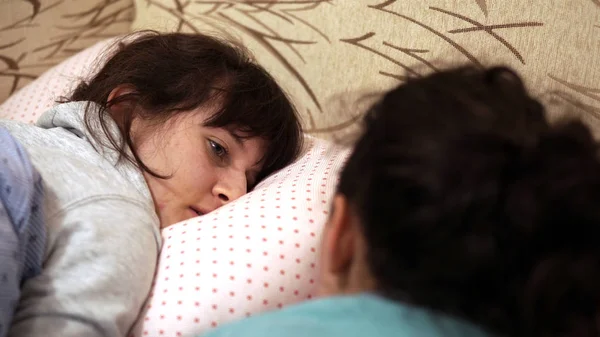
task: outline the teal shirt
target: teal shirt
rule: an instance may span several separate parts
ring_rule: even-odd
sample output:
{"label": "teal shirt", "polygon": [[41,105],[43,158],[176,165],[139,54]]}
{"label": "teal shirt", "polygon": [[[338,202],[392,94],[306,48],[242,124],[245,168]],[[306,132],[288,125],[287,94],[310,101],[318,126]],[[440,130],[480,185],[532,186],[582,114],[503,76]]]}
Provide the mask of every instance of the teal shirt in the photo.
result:
{"label": "teal shirt", "polygon": [[372,294],[360,294],[362,295],[333,297],[310,301],[277,311],[238,321],[207,333],[202,337],[387,337],[414,337],[418,336],[435,337],[488,337],[492,336],[478,327],[465,321],[434,313],[430,311],[388,300]]}

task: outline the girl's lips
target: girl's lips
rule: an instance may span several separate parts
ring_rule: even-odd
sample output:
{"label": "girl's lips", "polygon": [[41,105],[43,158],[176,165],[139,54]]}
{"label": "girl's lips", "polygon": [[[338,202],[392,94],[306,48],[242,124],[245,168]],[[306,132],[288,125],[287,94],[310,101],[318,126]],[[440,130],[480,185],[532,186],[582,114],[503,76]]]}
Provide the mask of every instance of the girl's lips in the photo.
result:
{"label": "girl's lips", "polygon": [[196,216],[200,216],[206,214],[206,213],[194,207],[189,207],[191,211],[192,211],[197,214],[196,215]]}

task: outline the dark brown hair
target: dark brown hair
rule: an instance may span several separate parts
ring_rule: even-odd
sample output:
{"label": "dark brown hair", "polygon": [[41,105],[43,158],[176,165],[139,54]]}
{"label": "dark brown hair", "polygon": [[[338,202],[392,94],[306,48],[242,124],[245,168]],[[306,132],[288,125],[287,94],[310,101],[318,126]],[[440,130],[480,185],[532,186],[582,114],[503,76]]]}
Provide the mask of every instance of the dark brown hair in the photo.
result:
{"label": "dark brown hair", "polygon": [[584,337],[599,336],[600,272],[600,163],[597,143],[582,122],[573,121],[552,125],[547,122],[543,106],[528,94],[518,75],[506,68],[478,69],[468,67],[440,72],[424,78],[411,80],[386,94],[364,117],[365,130],[342,173],[338,192],[346,196],[359,219],[368,245],[367,260],[382,295],[465,319],[502,336]]}
{"label": "dark brown hair", "polygon": [[[92,132],[91,121],[99,119],[102,130],[113,148],[119,151],[120,159],[128,160],[155,176],[160,177],[144,164],[137,154],[131,132],[132,121],[137,117],[161,123],[177,114],[186,112],[205,105],[219,104],[220,108],[204,125],[208,127],[225,127],[242,133],[244,137],[259,137],[266,140],[267,148],[262,161],[263,167],[257,178],[257,182],[292,162],[298,156],[302,142],[302,133],[296,110],[283,90],[265,70],[251,59],[248,52],[241,46],[211,36],[176,33],[163,34],[151,31],[137,32],[121,40],[115,52],[101,69],[88,81],[81,82],[70,96],[62,101],[89,101],[97,104],[100,109],[91,109],[88,104],[85,120],[87,128]],[[108,101],[110,92],[120,85],[133,86],[134,91]],[[116,137],[108,131],[107,116],[112,117],[118,124],[122,137]],[[118,116],[109,108],[116,104],[125,104],[128,108]],[[133,151],[130,155],[127,151],[127,146]]]}

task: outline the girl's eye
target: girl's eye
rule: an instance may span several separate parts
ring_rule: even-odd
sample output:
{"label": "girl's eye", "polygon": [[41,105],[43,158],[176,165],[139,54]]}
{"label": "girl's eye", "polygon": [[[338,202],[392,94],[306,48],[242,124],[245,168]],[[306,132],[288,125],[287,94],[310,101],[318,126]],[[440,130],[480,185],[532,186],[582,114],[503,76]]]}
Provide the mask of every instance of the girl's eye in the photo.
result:
{"label": "girl's eye", "polygon": [[215,156],[219,157],[220,158],[224,158],[227,154],[227,149],[223,146],[216,142],[212,140],[208,140],[211,150]]}

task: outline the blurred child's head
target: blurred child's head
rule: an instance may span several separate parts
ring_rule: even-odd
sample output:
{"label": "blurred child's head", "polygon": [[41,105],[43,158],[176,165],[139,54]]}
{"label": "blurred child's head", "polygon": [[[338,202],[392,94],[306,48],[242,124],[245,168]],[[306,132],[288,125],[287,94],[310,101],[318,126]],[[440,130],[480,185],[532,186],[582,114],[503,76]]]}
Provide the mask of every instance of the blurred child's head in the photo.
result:
{"label": "blurred child's head", "polygon": [[[299,153],[302,141],[301,127],[294,107],[282,89],[266,71],[252,60],[246,50],[240,46],[209,36],[194,34],[142,32],[126,38],[102,68],[91,79],[80,84],[67,100],[94,102],[99,109],[87,109],[86,118],[88,125],[99,116],[101,127],[111,146],[118,151],[122,159],[129,160],[142,170],[153,196],[161,224],[165,226],[212,210],[243,195],[268,175],[291,163]],[[115,137],[108,131],[110,120],[115,120],[121,132],[120,137]]]}
{"label": "blurred child's head", "polygon": [[343,171],[323,240],[321,291],[324,295],[374,291],[386,297],[466,319],[497,333],[514,336],[597,336],[599,327],[597,310],[600,298],[600,164],[597,144],[586,127],[579,122],[551,125],[546,121],[542,105],[529,96],[518,76],[507,68],[477,69],[468,67],[438,73],[410,81],[389,92],[366,113],[364,131]]}

